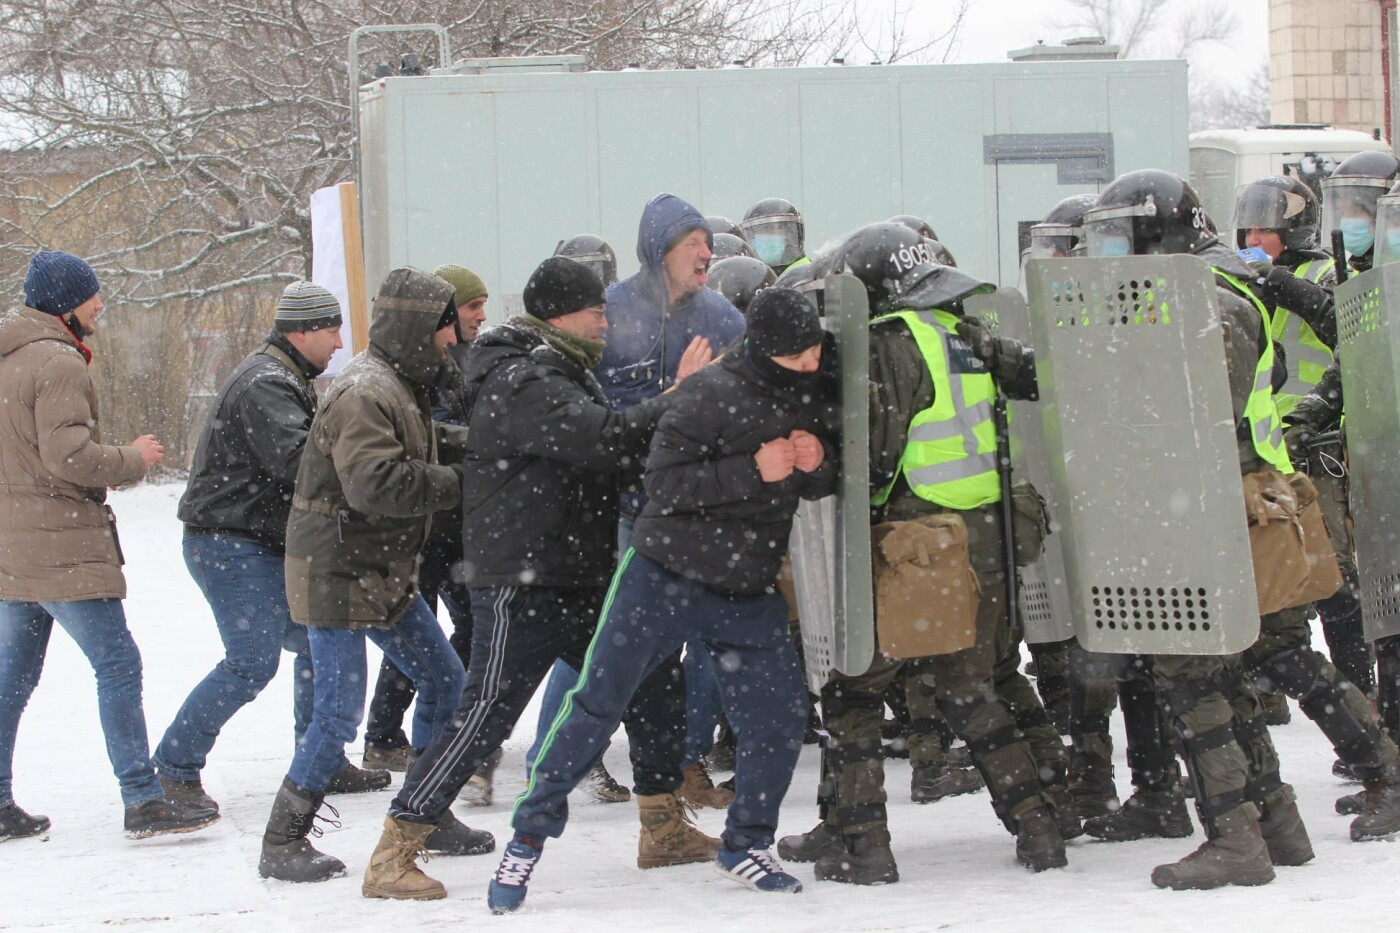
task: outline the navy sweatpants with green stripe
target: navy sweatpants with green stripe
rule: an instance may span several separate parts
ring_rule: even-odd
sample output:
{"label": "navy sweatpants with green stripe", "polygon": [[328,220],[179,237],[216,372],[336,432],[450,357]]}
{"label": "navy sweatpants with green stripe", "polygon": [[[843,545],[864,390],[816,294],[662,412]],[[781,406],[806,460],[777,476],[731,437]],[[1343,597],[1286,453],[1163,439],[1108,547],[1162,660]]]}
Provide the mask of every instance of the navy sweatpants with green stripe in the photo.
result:
{"label": "navy sweatpants with green stripe", "polygon": [[777,593],[755,596],[725,595],[681,576],[630,549],[617,571],[577,684],[569,693],[534,764],[526,792],[518,799],[511,823],[517,832],[530,837],[562,835],[568,815],[567,798],[608,740],[648,672],[689,640],[702,640],[714,659],[724,706],[736,739],[735,797],[728,811],[724,841],[734,849],[765,848],[773,843],[780,805],[786,793],[800,752],[807,714],[806,688],[788,631],[786,604]]}
{"label": "navy sweatpants with green stripe", "polygon": [[[464,691],[453,721],[435,735],[408,775],[390,807],[390,816],[410,822],[437,823],[468,779],[509,734],[544,677],[559,657],[577,668],[592,637],[606,590],[601,587],[570,588],[509,586],[470,589],[473,622],[471,662]],[[672,792],[682,784],[681,767],[685,738],[685,683],[677,656],[660,658],[623,717],[629,741],[635,793],[647,795]],[[585,774],[596,760],[596,754],[583,764]]]}

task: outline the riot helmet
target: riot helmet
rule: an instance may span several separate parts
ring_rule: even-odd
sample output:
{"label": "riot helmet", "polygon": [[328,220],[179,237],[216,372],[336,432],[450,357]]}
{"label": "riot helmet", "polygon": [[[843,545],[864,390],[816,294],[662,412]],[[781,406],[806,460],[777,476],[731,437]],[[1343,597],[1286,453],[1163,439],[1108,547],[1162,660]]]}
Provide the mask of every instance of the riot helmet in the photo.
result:
{"label": "riot helmet", "polygon": [[829,263],[831,271],[851,273],[865,285],[873,314],[909,309],[919,310],[937,308],[959,311],[958,302],[969,295],[993,291],[994,287],[935,260],[927,241],[916,232],[903,224],[886,222],[867,225],[857,230],[834,248]]}
{"label": "riot helmet", "polygon": [[560,242],[553,255],[566,257],[586,266],[598,276],[606,288],[617,281],[617,263],[615,254],[609,244],[600,237],[592,234],[580,234]]}
{"label": "riot helmet", "polygon": [[1278,234],[1285,250],[1316,250],[1319,206],[1315,195],[1310,187],[1296,178],[1285,176],[1266,176],[1236,189],[1234,214],[1232,224],[1235,230],[1236,244],[1239,249],[1246,248],[1249,231],[1256,229],[1273,231]]}
{"label": "riot helmet", "polygon": [[1130,172],[1120,176],[1101,193],[1094,207],[1084,213],[1084,237],[1087,242],[1087,255],[1099,257],[1189,253],[1215,242],[1214,227],[1195,191],[1179,176],[1163,170],[1148,169]]}
{"label": "riot helmet", "polygon": [[1388,152],[1366,151],[1349,157],[1339,164],[1334,173],[1322,182],[1323,198],[1323,227],[1330,241],[1331,231],[1341,230],[1345,251],[1352,256],[1361,256],[1370,252],[1376,240],[1377,201],[1389,190],[1400,172],[1400,162]]}
{"label": "riot helmet", "polygon": [[741,237],[733,234],[716,232],[713,237],[713,244],[711,248],[713,257],[712,263],[735,256],[757,257],[749,243]]}
{"label": "riot helmet", "polygon": [[929,240],[937,241],[938,237],[931,224],[916,215],[903,214],[890,217],[887,222],[903,224],[918,232],[921,236]]}
{"label": "riot helmet", "polygon": [[711,265],[707,285],[724,296],[742,313],[746,312],[749,303],[759,290],[772,286],[776,282],[777,276],[770,267],[755,257],[744,255],[736,255],[717,261]]}
{"label": "riot helmet", "polygon": [[1052,207],[1040,223],[1030,227],[1030,244],[1027,258],[1032,259],[1066,257],[1072,255],[1077,247],[1081,246],[1084,238],[1084,214],[1096,205],[1099,196],[1095,194],[1079,194],[1065,198]]}
{"label": "riot helmet", "polygon": [[1397,182],[1387,194],[1378,199],[1375,239],[1376,243],[1374,265],[1380,265],[1400,260],[1400,182]]}
{"label": "riot helmet", "polygon": [[744,239],[747,237],[741,227],[727,217],[719,215],[711,215],[704,218],[709,225],[713,235],[728,234]]}
{"label": "riot helmet", "polygon": [[803,256],[805,230],[801,214],[791,202],[781,198],[767,198],[760,201],[748,210],[740,224],[744,236],[753,248],[756,256],[778,272]]}

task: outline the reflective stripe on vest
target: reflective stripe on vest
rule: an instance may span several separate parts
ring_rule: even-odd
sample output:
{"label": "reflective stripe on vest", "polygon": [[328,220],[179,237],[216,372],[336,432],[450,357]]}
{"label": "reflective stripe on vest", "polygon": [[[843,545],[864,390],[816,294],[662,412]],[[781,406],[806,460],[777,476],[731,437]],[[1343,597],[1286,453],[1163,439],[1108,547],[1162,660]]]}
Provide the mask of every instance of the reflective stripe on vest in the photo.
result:
{"label": "reflective stripe on vest", "polygon": [[[1283,440],[1281,419],[1271,391],[1274,357],[1272,339],[1264,339],[1265,347],[1256,366],[1254,382],[1244,414],[1249,425],[1254,448],[1259,457],[1280,473],[1288,474],[1294,471]],[[1243,297],[1250,301],[1260,314],[1267,338],[1270,321],[1266,308],[1255,294],[1234,277],[1218,268],[1212,267],[1215,275]]]}
{"label": "reflective stripe on vest", "polygon": [[949,312],[933,310],[916,312],[907,310],[875,318],[871,324],[896,318],[904,322],[913,335],[930,374],[934,391],[933,405],[914,416],[895,479],[871,497],[872,504],[883,505],[901,473],[916,496],[947,508],[964,511],[1001,500],[992,405],[995,389],[990,373],[949,373],[949,341],[956,341],[969,359],[974,357],[954,332],[959,318]]}
{"label": "reflective stripe on vest", "polygon": [[[1332,351],[1323,343],[1310,326],[1297,315],[1280,306],[1276,308],[1271,319],[1271,336],[1284,346],[1289,377],[1283,388],[1274,398],[1280,414],[1284,417],[1295,408],[1300,399],[1315,387],[1334,358]],[[1308,260],[1293,270],[1293,274],[1317,285],[1335,265],[1334,259]]]}

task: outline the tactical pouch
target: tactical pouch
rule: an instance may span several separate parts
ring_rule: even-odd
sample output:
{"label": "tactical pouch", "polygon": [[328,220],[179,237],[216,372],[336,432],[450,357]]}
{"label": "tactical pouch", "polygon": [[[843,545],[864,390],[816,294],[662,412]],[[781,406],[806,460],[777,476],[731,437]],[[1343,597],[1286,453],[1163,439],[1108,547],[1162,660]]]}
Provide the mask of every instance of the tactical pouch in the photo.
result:
{"label": "tactical pouch", "polygon": [[1295,605],[1308,580],[1309,566],[1297,496],[1288,479],[1277,471],[1267,469],[1243,476],[1244,493],[1259,610],[1262,616]]}
{"label": "tactical pouch", "polygon": [[916,658],[957,652],[974,646],[980,588],[969,559],[966,524],[956,512],[922,517],[912,521],[882,523],[872,527],[872,551],[875,598],[876,632],[880,651],[893,658]]}
{"label": "tactical pouch", "polygon": [[1304,546],[1309,568],[1308,577],[1301,593],[1290,603],[1289,607],[1304,605],[1333,596],[1342,586],[1343,578],[1326,525],[1315,485],[1306,474],[1296,472],[1288,477],[1299,506],[1299,521],[1302,527]]}
{"label": "tactical pouch", "polygon": [[1035,562],[1041,555],[1046,537],[1050,532],[1050,520],[1045,499],[1028,481],[1012,485],[1013,526],[1014,540],[1014,559],[1017,567],[1025,567]]}

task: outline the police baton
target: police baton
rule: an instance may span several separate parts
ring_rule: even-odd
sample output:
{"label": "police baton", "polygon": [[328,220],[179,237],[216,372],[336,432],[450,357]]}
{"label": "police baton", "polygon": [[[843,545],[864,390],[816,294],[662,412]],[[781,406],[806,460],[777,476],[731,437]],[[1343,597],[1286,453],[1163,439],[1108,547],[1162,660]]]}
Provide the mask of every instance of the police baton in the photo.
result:
{"label": "police baton", "polygon": [[1001,490],[1001,511],[1004,528],[1003,543],[1003,560],[1006,584],[1007,615],[1011,632],[1019,631],[1019,619],[1015,555],[1014,507],[1012,493],[1012,474],[1008,417],[1006,397],[997,388],[993,409],[998,470]]}

